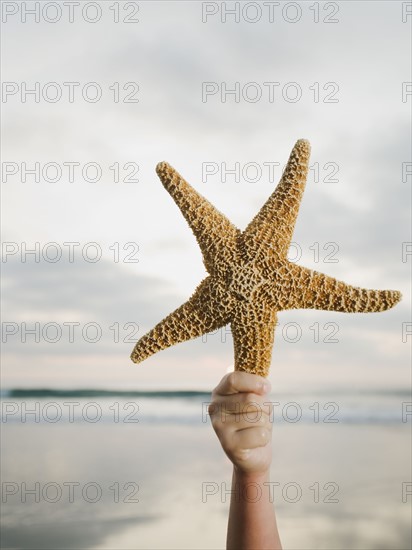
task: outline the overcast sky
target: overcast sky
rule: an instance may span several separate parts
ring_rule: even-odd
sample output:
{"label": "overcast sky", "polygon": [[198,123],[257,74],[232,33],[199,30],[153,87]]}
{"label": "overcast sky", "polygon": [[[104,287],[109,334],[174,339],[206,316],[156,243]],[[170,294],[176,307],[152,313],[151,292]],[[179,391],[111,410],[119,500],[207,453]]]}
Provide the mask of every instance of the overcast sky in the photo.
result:
{"label": "overcast sky", "polygon": [[[314,311],[280,313],[270,377],[275,387],[291,389],[298,387],[404,387],[410,379],[410,336],[402,338],[402,329],[411,331],[409,279],[412,255],[401,256],[410,249],[410,201],[412,177],[401,172],[410,169],[410,119],[412,96],[410,65],[410,21],[404,2],[255,3],[239,4],[237,17],[224,12],[235,6],[234,2],[118,2],[68,8],[59,3],[62,12],[42,1],[37,23],[24,9],[35,3],[3,2],[2,67],[3,71],[2,136],[3,339],[2,378],[5,387],[212,388],[233,362],[232,341],[227,331],[165,350],[136,367],[129,359],[134,340],[188,298],[205,274],[200,253],[189,227],[155,175],[155,163],[165,159],[239,227],[243,229],[274,189],[295,140],[306,137],[312,144],[311,169],[290,253],[299,263],[359,286],[402,290],[405,299],[394,309],[383,314],[353,315]],[[30,333],[22,343],[23,325],[40,327],[39,343]],[[40,242],[40,262],[32,254],[22,258],[21,252],[32,247]],[[39,162],[39,180],[23,170],[35,168]],[[101,340],[93,344],[96,329],[101,329]],[[77,243],[70,259],[68,242]],[[237,169],[240,177],[223,171]],[[55,253],[62,253],[60,260],[52,262]],[[101,250],[101,260],[90,261]],[[74,174],[70,182],[69,162]]]}

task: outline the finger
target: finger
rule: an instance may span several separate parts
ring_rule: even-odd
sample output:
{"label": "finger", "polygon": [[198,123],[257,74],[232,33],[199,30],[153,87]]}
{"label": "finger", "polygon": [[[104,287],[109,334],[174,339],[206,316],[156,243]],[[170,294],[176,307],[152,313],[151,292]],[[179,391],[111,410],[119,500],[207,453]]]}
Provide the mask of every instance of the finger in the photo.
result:
{"label": "finger", "polygon": [[254,427],[261,427],[270,430],[272,429],[272,423],[269,416],[264,414],[259,413],[258,415],[244,414],[227,414],[223,412],[222,414],[216,413],[211,418],[212,424],[217,432],[227,431],[228,433]]}
{"label": "finger", "polygon": [[236,371],[225,375],[213,392],[212,395],[231,395],[242,392],[248,392],[262,395],[270,391],[270,382],[264,377],[241,371]]}
{"label": "finger", "polygon": [[226,419],[222,419],[222,424],[226,423],[230,425],[230,427],[236,431],[241,431],[245,429],[257,427],[266,429],[270,431],[272,430],[272,424],[268,416],[263,414],[257,416],[246,414],[242,414],[238,415],[229,415]]}
{"label": "finger", "polygon": [[209,409],[209,414],[213,414],[220,413],[224,415],[227,414],[245,414],[254,417],[264,414],[270,416],[272,411],[272,404],[267,401],[267,396],[250,393],[240,393],[226,396],[220,395],[216,395]]}
{"label": "finger", "polygon": [[232,434],[238,431],[245,429],[257,427],[266,429],[272,431],[273,424],[270,416],[259,411],[255,413],[239,413],[241,414],[226,413],[224,410],[220,412],[216,411],[211,417],[212,425],[219,437],[231,437]]}
{"label": "finger", "polygon": [[250,427],[242,430],[236,431],[232,436],[232,448],[243,449],[241,450],[253,449],[266,446],[270,442],[271,438],[271,434],[270,430],[260,427],[256,427],[250,428]]}

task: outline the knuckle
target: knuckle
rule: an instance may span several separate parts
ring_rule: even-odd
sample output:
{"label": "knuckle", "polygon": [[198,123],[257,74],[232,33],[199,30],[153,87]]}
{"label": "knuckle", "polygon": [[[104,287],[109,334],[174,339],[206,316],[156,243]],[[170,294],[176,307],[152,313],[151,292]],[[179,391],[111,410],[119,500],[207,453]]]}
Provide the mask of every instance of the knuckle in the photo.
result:
{"label": "knuckle", "polygon": [[212,426],[219,439],[221,439],[221,432],[222,434],[221,424],[215,419],[212,418]]}
{"label": "knuckle", "polygon": [[234,450],[233,443],[233,442],[230,436],[223,430],[218,434],[222,447],[228,455],[232,455]]}
{"label": "knuckle", "polygon": [[262,441],[266,443],[270,440],[271,434],[271,433],[268,429],[264,428],[259,428],[258,431],[258,436]]}
{"label": "knuckle", "polygon": [[236,386],[237,376],[237,372],[235,371],[225,375],[227,376],[226,380],[228,387],[232,390],[234,390]]}
{"label": "knuckle", "polygon": [[240,463],[245,462],[249,459],[250,453],[250,449],[246,449],[237,447],[232,450],[231,455],[233,458],[235,462]]}

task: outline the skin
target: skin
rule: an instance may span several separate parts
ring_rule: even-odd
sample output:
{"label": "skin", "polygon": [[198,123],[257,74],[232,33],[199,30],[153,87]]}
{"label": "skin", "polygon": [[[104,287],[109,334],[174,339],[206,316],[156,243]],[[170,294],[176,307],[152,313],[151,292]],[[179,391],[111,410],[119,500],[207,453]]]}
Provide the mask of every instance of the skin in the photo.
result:
{"label": "skin", "polygon": [[272,437],[271,406],[264,403],[268,401],[267,395],[270,391],[270,384],[268,380],[258,375],[237,371],[225,375],[212,394],[212,402],[209,407],[209,411],[214,429],[226,454],[233,464],[232,491],[229,515],[227,539],[227,550],[282,550],[278,532],[274,507],[269,497],[269,474],[272,456],[271,435]]}

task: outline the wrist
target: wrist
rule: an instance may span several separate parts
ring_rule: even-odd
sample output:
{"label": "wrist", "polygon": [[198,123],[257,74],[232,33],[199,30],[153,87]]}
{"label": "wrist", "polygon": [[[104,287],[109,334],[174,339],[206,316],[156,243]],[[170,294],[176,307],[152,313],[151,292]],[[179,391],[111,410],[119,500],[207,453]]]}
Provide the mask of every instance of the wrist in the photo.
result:
{"label": "wrist", "polygon": [[233,476],[236,481],[243,484],[250,483],[262,483],[269,480],[270,476],[270,472],[269,468],[265,470],[256,472],[251,472],[244,471],[234,465],[233,472]]}

